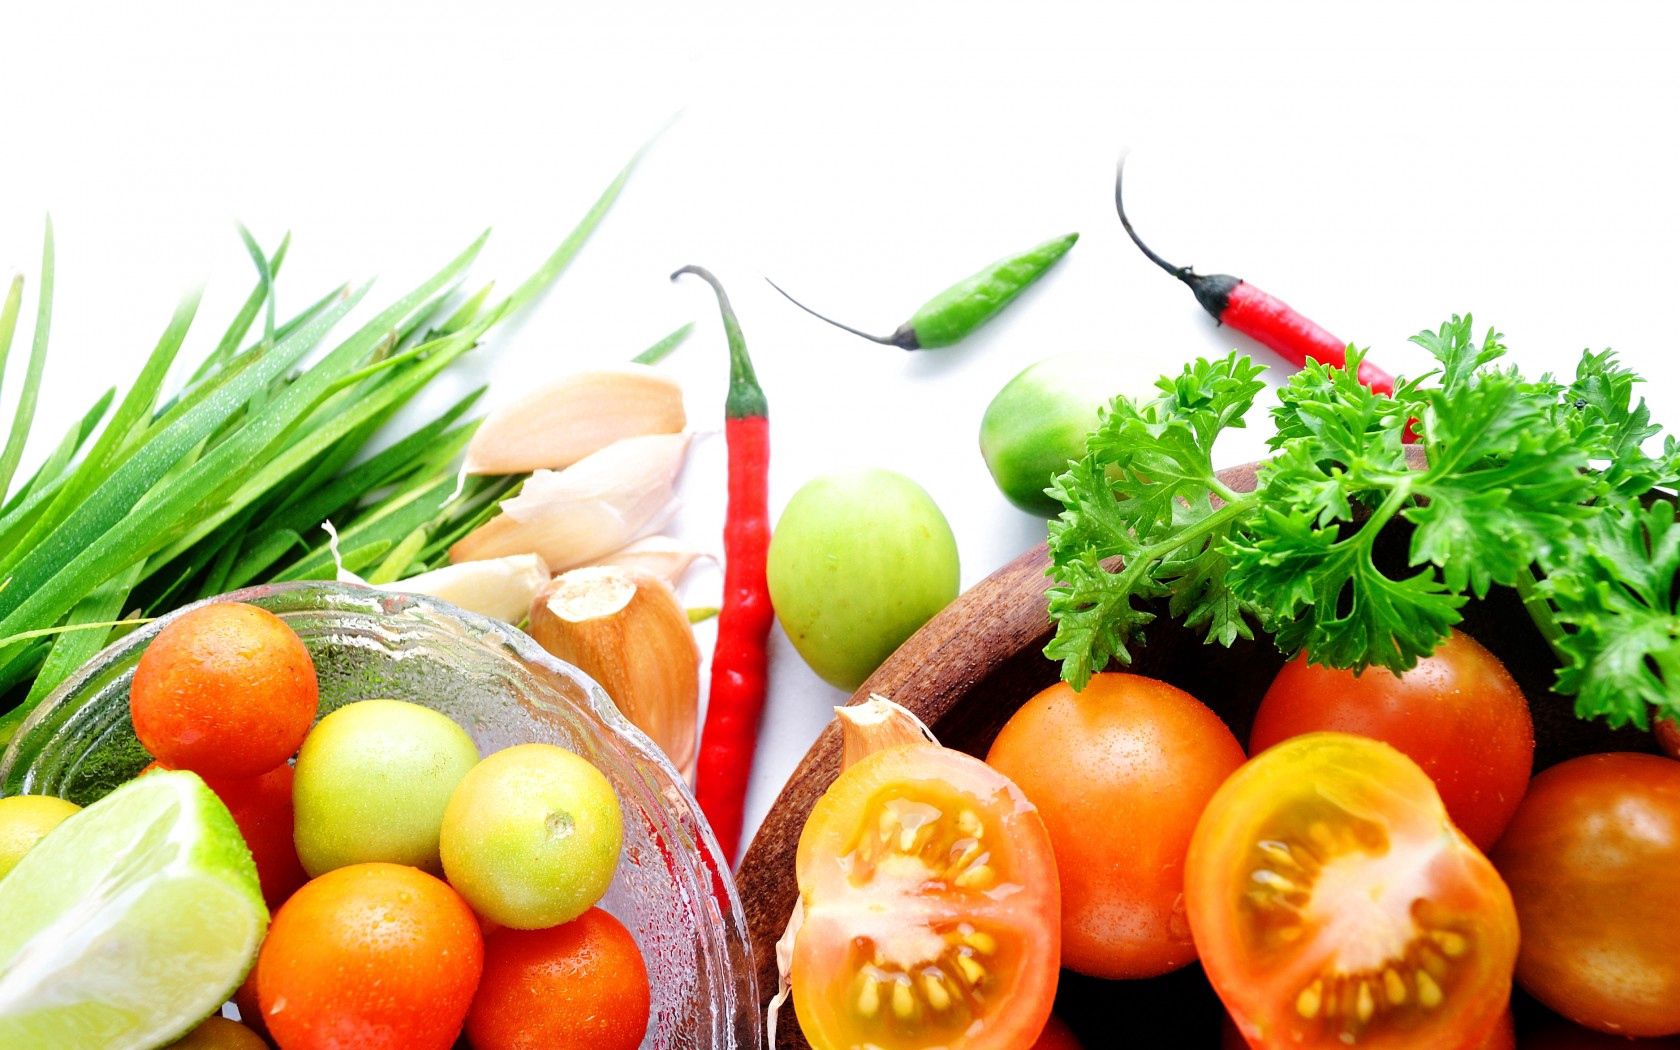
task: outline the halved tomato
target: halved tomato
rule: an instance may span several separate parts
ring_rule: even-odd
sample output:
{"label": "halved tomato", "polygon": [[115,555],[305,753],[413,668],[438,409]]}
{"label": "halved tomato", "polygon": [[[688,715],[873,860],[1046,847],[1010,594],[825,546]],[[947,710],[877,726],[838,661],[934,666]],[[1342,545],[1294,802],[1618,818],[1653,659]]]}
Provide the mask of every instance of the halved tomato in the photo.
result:
{"label": "halved tomato", "polygon": [[1031,1045],[1051,1013],[1060,955],[1060,897],[1049,835],[1032,804],[1008,778],[974,757],[932,745],[908,745],[877,752],[848,767],[815,806],[800,839],[796,865],[803,917],[794,945],[791,973],[794,1002],[802,1032],[817,1050],[910,1050],[936,1046],[956,1050],[1014,1050]]}
{"label": "halved tomato", "polygon": [[1412,761],[1385,743],[1341,733],[1313,733],[1280,743],[1243,765],[1215,794],[1194,831],[1187,859],[1186,900],[1192,933],[1207,974],[1250,1045],[1263,1048],[1430,1047],[1434,1050],[1473,1050],[1493,1032],[1509,999],[1518,933],[1512,897],[1488,860],[1452,825],[1428,776]]}

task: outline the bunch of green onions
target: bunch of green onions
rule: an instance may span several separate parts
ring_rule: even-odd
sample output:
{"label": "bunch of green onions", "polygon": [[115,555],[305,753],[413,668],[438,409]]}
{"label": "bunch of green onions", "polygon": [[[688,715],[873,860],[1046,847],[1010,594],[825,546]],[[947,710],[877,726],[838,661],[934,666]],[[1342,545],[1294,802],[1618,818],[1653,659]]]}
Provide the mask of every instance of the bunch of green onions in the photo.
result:
{"label": "bunch of green onions", "polygon": [[[198,311],[196,293],[182,301],[133,384],[120,399],[109,389],[63,437],[34,474],[12,486],[30,431],[45,363],[53,298],[53,237],[47,223],[33,340],[21,394],[0,459],[0,718],[1,745],[43,697],[131,623],[203,597],[261,582],[333,578],[338,568],[321,525],[336,522],[343,567],[375,583],[395,581],[444,563],[451,543],[487,519],[521,478],[471,478],[458,493],[453,464],[477,424],[465,418],[482,387],[423,426],[369,457],[368,444],[393,415],[496,325],[542,294],[560,275],[604,217],[629,177],[632,160],[542,266],[502,301],[490,306],[490,287],[462,296],[457,285],[489,234],[480,237],[444,268],[307,365],[334,326],[364,298],[369,287],[335,289],[287,321],[277,321],[273,288],[290,240],[268,255],[241,229],[259,275],[255,286],[210,353],[179,392],[164,399],[161,387]],[[22,303],[23,277],[17,277],[0,308],[0,373],[9,354]]]}

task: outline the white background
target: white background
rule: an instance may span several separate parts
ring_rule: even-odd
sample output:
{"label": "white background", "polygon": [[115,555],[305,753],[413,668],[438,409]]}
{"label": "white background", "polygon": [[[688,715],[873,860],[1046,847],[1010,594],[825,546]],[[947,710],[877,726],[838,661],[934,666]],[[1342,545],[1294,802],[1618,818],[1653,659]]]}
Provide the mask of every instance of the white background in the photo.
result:
{"label": "white background", "polygon": [[[1042,537],[1042,526],[995,494],[975,447],[986,401],[1017,370],[1054,351],[1095,350],[1124,363],[1133,392],[1184,360],[1246,343],[1211,324],[1185,290],[1139,258],[1112,217],[1110,187],[1117,152],[1132,148],[1128,198],[1140,228],[1169,258],[1254,279],[1401,373],[1422,367],[1405,336],[1464,309],[1503,328],[1525,370],[1568,369],[1583,347],[1614,346],[1646,374],[1659,419],[1680,416],[1673,351],[1680,81],[1672,26],[1658,4],[1106,4],[854,3],[841,4],[181,3],[0,5],[0,274],[37,271],[42,211],[58,223],[59,301],[38,432],[56,435],[108,384],[132,376],[182,291],[204,282],[207,297],[184,360],[197,360],[253,279],[232,227],[242,219],[269,245],[294,232],[280,303],[297,309],[337,282],[380,275],[374,299],[394,297],[491,224],[497,233],[474,273],[516,281],[552,247],[635,147],[680,110],[596,239],[541,307],[474,354],[427,403],[487,379],[502,399],[531,377],[627,356],[689,318],[703,324],[668,366],[686,382],[696,427],[719,427],[725,362],[713,304],[701,285],[671,288],[665,275],[689,261],[712,267],[731,288],[773,409],[773,510],[810,476],[846,464],[889,464],[922,482],[953,522],[967,586]],[[1054,275],[981,335],[956,349],[910,356],[826,330],[775,297],[766,274],[858,325],[889,331],[926,297],[990,259],[1071,229],[1084,238]],[[818,682],[778,633],[765,737],[748,809],[755,822],[842,694]],[[697,444],[687,473],[680,533],[716,550],[722,514],[722,441]],[[696,572],[688,587],[693,605],[716,600],[717,573]],[[0,404],[8,416],[20,377],[13,371]],[[1253,458],[1257,433],[1225,458]]]}

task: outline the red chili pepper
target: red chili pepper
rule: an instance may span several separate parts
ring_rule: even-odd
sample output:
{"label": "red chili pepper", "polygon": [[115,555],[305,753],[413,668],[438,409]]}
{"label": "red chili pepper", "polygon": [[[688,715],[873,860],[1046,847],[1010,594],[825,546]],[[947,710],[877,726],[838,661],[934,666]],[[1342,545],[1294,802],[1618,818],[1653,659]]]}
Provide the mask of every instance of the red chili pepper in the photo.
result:
{"label": "red chili pepper", "polygon": [[709,283],[716,294],[730,350],[730,382],[725,408],[725,432],[728,455],[728,495],[724,536],[725,582],[712,666],[708,706],[697,759],[696,796],[728,860],[734,859],[741,834],[743,806],[766,694],[767,640],[773,614],[766,578],[766,557],[771,534],[767,486],[769,439],[766,399],[758,381],[733,309],[720,283],[705,269],[688,265],[671,276],[694,274]]}
{"label": "red chili pepper", "polygon": [[[1226,324],[1261,343],[1298,368],[1310,359],[1340,368],[1346,365],[1346,343],[1278,298],[1241,279],[1227,274],[1198,274],[1190,267],[1174,266],[1153,251],[1138,236],[1125,212],[1122,195],[1123,161],[1115,185],[1115,200],[1119,217],[1128,235],[1145,256],[1188,286],[1204,308],[1220,324]],[[1387,395],[1394,390],[1394,377],[1368,360],[1361,362],[1357,378],[1373,390]],[[1405,438],[1413,440],[1410,426]]]}

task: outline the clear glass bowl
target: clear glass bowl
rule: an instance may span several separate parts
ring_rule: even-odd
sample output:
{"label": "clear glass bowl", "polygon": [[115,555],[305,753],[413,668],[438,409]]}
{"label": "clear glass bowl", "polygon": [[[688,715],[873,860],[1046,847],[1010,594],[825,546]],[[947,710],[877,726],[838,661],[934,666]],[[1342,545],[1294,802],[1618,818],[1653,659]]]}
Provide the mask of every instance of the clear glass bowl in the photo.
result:
{"label": "clear glass bowl", "polygon": [[[550,656],[520,631],[428,598],[331,583],[299,583],[249,589],[210,600],[254,603],[280,615],[307,643],[318,671],[322,715],[354,700],[392,696],[444,712],[466,728],[486,754],[517,743],[540,741],[566,746],[595,764],[614,785],[625,814],[625,850],[603,905],[633,931],[647,961],[652,988],[652,1020],[643,1047],[676,1050],[747,1050],[761,1045],[755,977],[743,913],[732,880],[724,876],[725,902],[714,890],[714,871],[728,872],[714,837],[680,776],[651,741],[623,718],[600,687],[577,669]],[[166,621],[151,623],[102,651],[50,696],[25,722],[0,758],[0,788],[6,793],[49,793],[87,804],[137,773],[148,760],[135,736],[128,710],[128,685],[143,648]]]}

